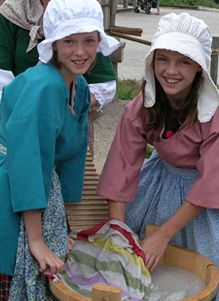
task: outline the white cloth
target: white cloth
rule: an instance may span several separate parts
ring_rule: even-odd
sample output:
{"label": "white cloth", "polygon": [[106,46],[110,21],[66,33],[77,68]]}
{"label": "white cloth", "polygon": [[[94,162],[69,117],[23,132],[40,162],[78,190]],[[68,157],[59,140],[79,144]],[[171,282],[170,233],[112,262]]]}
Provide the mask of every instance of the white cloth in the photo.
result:
{"label": "white cloth", "polygon": [[95,97],[99,104],[99,108],[95,109],[98,113],[99,111],[101,112],[104,106],[108,104],[114,99],[116,92],[116,80],[111,80],[113,81],[109,81],[101,83],[89,84],[89,87],[90,91]]}
{"label": "white cloth", "polygon": [[1,102],[2,90],[4,86],[5,86],[11,82],[14,78],[14,76],[12,72],[10,71],[5,70],[1,69],[0,70],[0,104]]}
{"label": "white cloth", "polygon": [[53,42],[72,34],[88,32],[98,31],[100,35],[100,41],[96,52],[100,52],[104,55],[109,55],[113,52],[119,47],[120,43],[114,38],[109,36],[104,32],[103,19],[103,14],[101,6],[98,1],[94,0],[82,0],[78,1],[72,0],[51,0],[48,5],[45,11],[43,19],[43,25],[45,40],[38,44],[39,59],[44,63],[46,63],[51,59],[53,54],[52,47]]}
{"label": "white cloth", "polygon": [[145,89],[145,99],[144,103],[145,107],[152,107],[155,102],[155,81],[153,63],[154,51],[157,49],[165,49],[178,52],[190,58],[202,67],[202,71],[203,83],[200,89],[198,104],[198,118],[200,122],[208,122],[212,117],[216,111],[219,105],[219,93],[217,88],[211,78],[209,73],[211,58],[211,50],[212,38],[208,26],[202,20],[192,16],[187,13],[182,13],[178,15],[173,12],[162,17],[159,22],[157,30],[153,37],[151,47],[145,59],[145,78],[147,82]]}

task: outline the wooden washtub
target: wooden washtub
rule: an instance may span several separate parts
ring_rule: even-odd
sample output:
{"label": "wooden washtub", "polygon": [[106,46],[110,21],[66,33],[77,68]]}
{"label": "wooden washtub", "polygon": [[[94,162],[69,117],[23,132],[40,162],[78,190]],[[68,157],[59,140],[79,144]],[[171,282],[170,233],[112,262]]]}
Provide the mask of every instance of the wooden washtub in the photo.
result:
{"label": "wooden washtub", "polygon": [[[219,280],[219,276],[218,271],[208,258],[202,256],[195,252],[175,246],[169,245],[161,261],[161,262],[168,265],[184,269],[193,273],[198,276],[205,281],[206,285],[204,289],[194,296],[182,300],[184,301],[209,301],[213,299],[215,295]],[[97,285],[93,287],[92,295],[92,299],[82,296],[77,293],[71,291],[60,282],[56,283],[50,281],[50,287],[52,292],[57,299],[61,301],[101,301],[105,300],[110,301],[121,301],[121,290],[110,286],[101,285]]]}
{"label": "wooden washtub", "polygon": [[[183,269],[193,273],[203,279],[206,284],[205,288],[197,294],[188,298],[182,300],[184,301],[209,301],[213,299],[215,295],[219,281],[219,272],[217,269],[207,257],[202,256],[195,252],[175,246],[169,245],[166,250],[161,260],[161,263]],[[98,180],[98,177],[91,157],[89,153],[87,157],[85,180],[82,202],[74,204],[67,204],[66,210],[71,228],[78,229],[87,228],[92,226],[102,220],[107,218],[107,204],[105,199],[99,196],[97,196],[95,191]],[[92,298],[85,297],[75,292],[73,292],[64,286],[62,282],[56,283],[49,279],[50,289],[56,300],[63,301],[121,301],[121,289],[110,286],[99,284],[95,285],[92,289]],[[149,234],[156,231],[156,227],[150,225],[147,229],[147,233]]]}

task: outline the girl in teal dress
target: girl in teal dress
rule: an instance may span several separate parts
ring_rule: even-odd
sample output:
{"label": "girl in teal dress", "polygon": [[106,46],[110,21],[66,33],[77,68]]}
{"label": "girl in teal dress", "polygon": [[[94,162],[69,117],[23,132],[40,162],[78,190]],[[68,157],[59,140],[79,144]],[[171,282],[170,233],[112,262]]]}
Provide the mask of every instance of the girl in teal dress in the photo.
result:
{"label": "girl in teal dress", "polygon": [[51,0],[46,8],[43,19],[45,40],[38,45],[39,58],[41,63],[20,74],[3,90],[0,114],[1,121],[0,130],[0,275],[12,277],[9,296],[4,290],[1,294],[0,300],[47,300],[48,296],[46,285],[45,274],[54,274],[62,270],[64,263],[63,259],[67,250],[67,233],[63,199],[69,202],[75,202],[80,201],[81,197],[87,146],[87,127],[90,96],[86,81],[81,75],[85,73],[94,61],[97,51],[107,55],[114,51],[119,45],[117,41],[104,33],[103,26],[103,16],[100,4],[95,0],[82,0],[76,3],[72,0]]}
{"label": "girl in teal dress", "polygon": [[[42,16],[47,5],[50,0],[22,0],[18,1],[10,0],[5,0],[3,5],[0,8],[0,99],[2,87],[9,82],[10,82],[13,77],[23,72],[28,68],[37,64],[38,60],[37,44],[43,39]],[[103,114],[103,108],[114,99],[116,92],[116,76],[110,56],[104,56],[100,51],[96,56],[95,60],[91,67],[84,75],[86,80],[89,85],[89,89],[91,93],[89,127],[89,149],[92,155],[94,155],[94,134],[93,119]]]}

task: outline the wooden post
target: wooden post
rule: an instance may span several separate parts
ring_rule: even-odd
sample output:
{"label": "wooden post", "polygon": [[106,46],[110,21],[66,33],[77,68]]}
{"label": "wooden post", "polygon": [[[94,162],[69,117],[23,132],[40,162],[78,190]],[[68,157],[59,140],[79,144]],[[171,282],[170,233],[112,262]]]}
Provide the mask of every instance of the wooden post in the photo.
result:
{"label": "wooden post", "polygon": [[114,26],[115,24],[116,13],[117,7],[117,0],[111,0],[109,6],[110,4],[110,26]]}
{"label": "wooden post", "polygon": [[121,288],[113,287],[108,285],[102,284],[97,284],[93,286],[92,291],[92,301],[121,301],[121,294],[122,290]]}
{"label": "wooden post", "polygon": [[98,1],[101,5],[103,11],[104,19],[104,29],[107,31],[110,25],[110,9],[109,0],[98,0]]}
{"label": "wooden post", "polygon": [[128,8],[128,0],[123,0],[123,8]]}
{"label": "wooden post", "polygon": [[[123,54],[125,45],[124,41],[119,48],[112,54],[111,53],[111,58],[113,65],[117,77],[118,79],[118,63],[121,63],[122,61]],[[115,26],[115,22],[117,6],[117,0],[111,0],[110,2],[109,0],[110,10],[110,27]]]}
{"label": "wooden post", "polygon": [[[218,57],[219,53],[217,50],[215,54],[214,55],[214,50],[211,58],[211,63],[210,72],[212,79],[217,86],[218,69]],[[213,37],[212,45],[212,49],[219,49],[219,37]]]}

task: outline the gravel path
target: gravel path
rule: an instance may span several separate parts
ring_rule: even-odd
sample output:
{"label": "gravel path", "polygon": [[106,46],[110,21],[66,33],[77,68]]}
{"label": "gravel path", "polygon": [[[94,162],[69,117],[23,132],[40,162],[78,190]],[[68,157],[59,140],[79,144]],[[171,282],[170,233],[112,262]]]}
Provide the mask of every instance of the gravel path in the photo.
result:
{"label": "gravel path", "polygon": [[127,102],[128,101],[124,101],[116,99],[106,107],[105,107],[103,115],[97,117],[94,121],[94,162],[98,173],[102,172],[101,171],[106,157],[116,129],[118,122],[120,114],[124,106]]}

